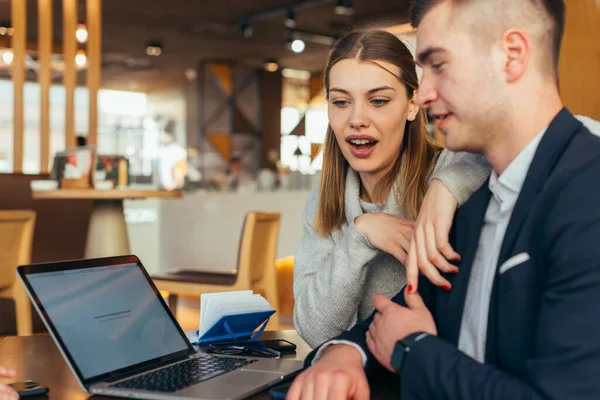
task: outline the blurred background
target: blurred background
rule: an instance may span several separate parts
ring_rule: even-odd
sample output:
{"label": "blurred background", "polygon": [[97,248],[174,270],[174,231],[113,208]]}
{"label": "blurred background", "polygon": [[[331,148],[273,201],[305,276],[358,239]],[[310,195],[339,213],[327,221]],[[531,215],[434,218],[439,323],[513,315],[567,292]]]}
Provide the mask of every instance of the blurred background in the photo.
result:
{"label": "blurred background", "polygon": [[[130,191],[181,191],[183,196],[169,200],[155,195],[121,196],[130,252],[139,256],[152,275],[181,269],[234,275],[239,265],[240,239],[247,211],[267,211],[281,214],[275,256],[279,267],[277,281],[282,322],[291,325],[293,256],[301,234],[301,217],[308,192],[318,184],[322,160],[320,152],[327,126],[327,112],[321,73],[332,45],[344,33],[356,27],[384,28],[398,35],[414,51],[417,35],[408,23],[408,0],[128,0],[0,0],[0,209],[33,209],[37,215],[31,255],[33,263],[85,257],[91,215],[101,200],[99,191],[117,186]],[[560,82],[563,99],[572,112],[600,120],[600,0],[567,0],[567,25],[560,64]],[[64,175],[63,167],[73,161],[73,152],[79,148],[90,149],[93,159],[85,183]],[[0,334],[15,332],[13,306],[0,298]],[[32,181],[56,181],[58,194],[39,199],[31,189]],[[190,315],[186,328],[197,326],[197,298],[190,296],[191,315],[182,307],[179,316]],[[87,195],[64,195],[67,185],[84,185]],[[431,124],[430,133],[444,143]]]}

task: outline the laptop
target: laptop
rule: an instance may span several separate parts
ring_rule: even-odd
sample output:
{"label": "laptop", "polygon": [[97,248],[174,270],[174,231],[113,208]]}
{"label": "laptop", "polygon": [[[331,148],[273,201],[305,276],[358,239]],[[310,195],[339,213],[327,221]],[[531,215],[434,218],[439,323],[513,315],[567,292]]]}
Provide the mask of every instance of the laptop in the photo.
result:
{"label": "laptop", "polygon": [[82,388],[89,393],[122,397],[146,399],[240,399],[272,386],[297,373],[303,366],[302,362],[293,360],[214,355],[195,351],[138,258],[134,256],[113,257],[21,266],[16,269],[31,300]]}

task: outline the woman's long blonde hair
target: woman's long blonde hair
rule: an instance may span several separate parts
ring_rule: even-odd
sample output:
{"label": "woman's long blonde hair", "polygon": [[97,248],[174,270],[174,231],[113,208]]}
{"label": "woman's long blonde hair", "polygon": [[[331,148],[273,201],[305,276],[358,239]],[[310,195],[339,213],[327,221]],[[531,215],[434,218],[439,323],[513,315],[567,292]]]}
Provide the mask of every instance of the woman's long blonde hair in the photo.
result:
{"label": "woman's long blonde hair", "polygon": [[[435,142],[425,129],[426,118],[424,110],[420,110],[414,121],[407,121],[403,138],[396,161],[391,169],[375,186],[372,201],[384,207],[390,191],[397,180],[400,184],[396,185],[395,201],[402,206],[409,218],[416,218],[427,188],[427,179],[433,169],[441,148]],[[405,85],[407,96],[410,100],[418,86],[418,81],[415,62],[411,53],[398,37],[386,31],[380,30],[359,30],[347,34],[338,41],[332,50],[324,72],[325,90],[329,98],[329,74],[332,67],[338,62],[345,59],[355,59],[361,61],[384,61],[398,66],[401,72],[400,80]],[[328,126],[323,151],[323,167],[321,177],[318,210],[314,225],[315,230],[325,237],[341,227],[345,220],[345,208],[344,199],[346,174],[349,166],[340,149],[330,125]]]}

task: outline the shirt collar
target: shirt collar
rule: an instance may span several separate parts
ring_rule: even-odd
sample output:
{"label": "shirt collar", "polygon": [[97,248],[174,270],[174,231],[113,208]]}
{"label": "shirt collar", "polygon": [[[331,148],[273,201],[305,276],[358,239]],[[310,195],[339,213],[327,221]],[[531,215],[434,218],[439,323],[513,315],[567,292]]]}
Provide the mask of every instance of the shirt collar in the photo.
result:
{"label": "shirt collar", "polygon": [[516,198],[520,192],[526,177],[527,173],[535,155],[536,151],[543,136],[547,129],[547,127],[537,134],[508,166],[499,177],[495,170],[492,170],[489,183],[489,188],[491,192],[502,200],[504,197],[509,196]]}

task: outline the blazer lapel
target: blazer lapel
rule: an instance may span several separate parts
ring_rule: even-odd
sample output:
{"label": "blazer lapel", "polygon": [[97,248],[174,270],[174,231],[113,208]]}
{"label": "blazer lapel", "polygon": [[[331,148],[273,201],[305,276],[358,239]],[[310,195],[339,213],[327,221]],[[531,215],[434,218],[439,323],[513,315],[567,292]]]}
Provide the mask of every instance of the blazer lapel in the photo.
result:
{"label": "blazer lapel", "polygon": [[445,338],[454,345],[458,345],[458,342],[463,311],[470,274],[479,242],[480,233],[484,223],[484,219],[491,196],[489,189],[489,178],[482,186],[457,212],[455,223],[455,230],[456,234],[455,249],[462,257],[459,267],[459,273],[454,276],[445,276],[451,281],[452,287],[451,292],[438,291],[439,296],[448,296],[445,311],[439,316],[440,320],[439,328]]}
{"label": "blazer lapel", "polygon": [[581,125],[582,124],[564,107],[550,124],[537,149],[511,216],[504,238],[496,267],[496,273],[490,301],[486,347],[486,363],[497,363],[500,356],[497,352],[498,318],[500,307],[498,295],[499,267],[509,258],[513,255],[515,242],[537,196],[542,189],[564,150]]}
{"label": "blazer lapel", "polygon": [[535,198],[542,188],[568,143],[581,125],[566,108],[563,108],[550,124],[539,145],[531,164],[522,188],[512,213],[511,218],[504,237],[497,266],[502,265],[511,255],[512,248],[520,230],[529,212]]}

